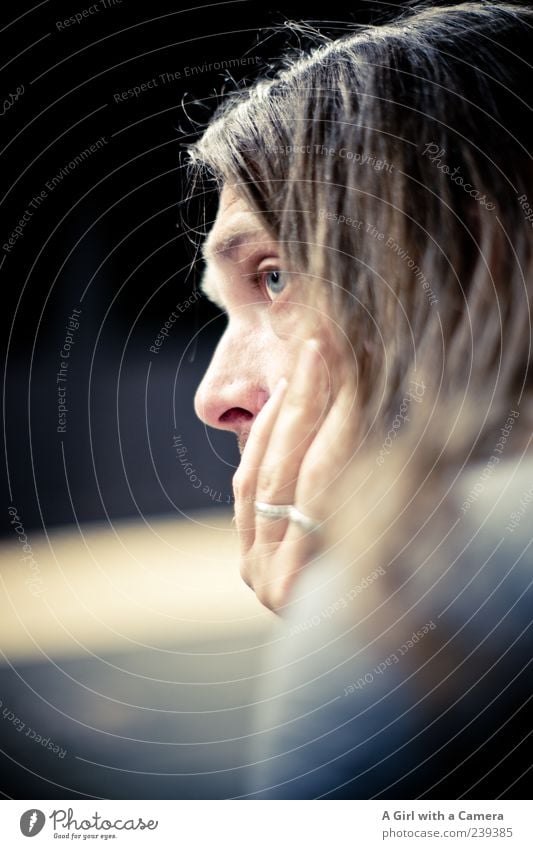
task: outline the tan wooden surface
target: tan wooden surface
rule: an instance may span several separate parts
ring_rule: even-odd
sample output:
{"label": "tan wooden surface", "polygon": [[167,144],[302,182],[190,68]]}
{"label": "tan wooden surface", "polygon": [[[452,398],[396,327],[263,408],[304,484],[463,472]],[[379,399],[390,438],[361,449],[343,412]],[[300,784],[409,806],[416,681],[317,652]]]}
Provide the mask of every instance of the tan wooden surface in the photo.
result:
{"label": "tan wooden surface", "polygon": [[262,632],[266,633],[274,617],[257,602],[255,596],[241,580],[238,567],[238,544],[229,513],[220,514],[211,512],[180,519],[169,518],[116,522],[112,525],[87,525],[82,528],[55,529],[48,533],[27,532],[33,565],[22,559],[24,551],[15,533],[0,544],[0,587],[2,596],[0,622],[0,660],[45,659],[48,654],[65,657],[115,651],[128,651],[151,646],[173,647],[212,639],[240,637],[255,643]]}

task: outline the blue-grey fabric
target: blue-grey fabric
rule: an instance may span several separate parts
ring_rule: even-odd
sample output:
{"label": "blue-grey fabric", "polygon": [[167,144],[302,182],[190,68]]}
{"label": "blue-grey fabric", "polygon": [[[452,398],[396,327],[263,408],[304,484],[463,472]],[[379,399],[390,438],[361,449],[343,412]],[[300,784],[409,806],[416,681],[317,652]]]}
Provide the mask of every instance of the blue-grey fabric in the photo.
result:
{"label": "blue-grey fabric", "polygon": [[403,555],[394,565],[373,563],[374,579],[366,573],[354,579],[354,570],[328,557],[310,567],[297,586],[294,602],[279,624],[264,660],[250,754],[254,767],[247,791],[251,798],[523,798],[530,779],[533,677],[533,569],[532,546],[533,506],[533,461],[502,463],[487,475],[480,464],[462,475],[448,501],[446,520],[428,524],[421,535],[409,545],[410,561]]}

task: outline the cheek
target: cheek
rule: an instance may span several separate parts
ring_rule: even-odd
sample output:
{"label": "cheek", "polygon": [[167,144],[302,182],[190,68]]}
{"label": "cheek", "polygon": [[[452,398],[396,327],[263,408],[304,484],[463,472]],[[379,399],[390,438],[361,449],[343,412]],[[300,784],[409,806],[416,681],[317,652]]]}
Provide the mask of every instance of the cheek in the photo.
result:
{"label": "cheek", "polygon": [[265,315],[260,327],[256,327],[254,334],[254,346],[261,363],[261,373],[263,377],[264,385],[270,395],[281,377],[289,378],[293,372],[297,361],[300,344],[298,333],[279,333],[274,330],[270,316]]}
{"label": "cheek", "polygon": [[268,311],[268,319],[273,333],[281,340],[288,343],[300,343],[307,339],[314,338],[321,340],[331,356],[335,357],[347,340],[346,335],[334,316],[330,308],[329,299],[325,291],[320,298],[310,291],[306,291],[303,285],[293,285],[287,296],[272,304]]}
{"label": "cheek", "polygon": [[334,317],[330,308],[330,298],[327,290],[317,290],[310,281],[300,278],[295,278],[286,297],[280,298],[278,302],[274,302],[265,314],[265,320],[271,335],[267,357],[277,378],[282,375],[290,379],[296,367],[302,342],[307,339],[314,338],[319,339],[321,346],[323,367],[328,371],[328,382],[334,397],[343,382],[349,377],[357,379],[357,366],[351,344],[343,329]]}
{"label": "cheek", "polygon": [[316,338],[324,336],[324,327],[331,323],[323,307],[318,304],[308,302],[299,298],[297,294],[290,293],[286,298],[272,304],[268,311],[270,325],[273,333],[280,339],[288,342],[293,341],[297,343],[312,337]]}
{"label": "cheek", "polygon": [[272,392],[279,378],[283,376],[290,380],[295,375],[304,340],[314,338],[320,342],[321,356],[321,368],[327,371],[326,382],[330,389],[333,398],[336,395],[346,375],[347,359],[347,353],[340,343],[340,332],[336,326],[323,318],[318,321],[314,315],[313,320],[292,322],[291,330],[281,335],[273,334],[264,349],[265,372],[270,392]]}
{"label": "cheek", "polygon": [[289,339],[294,338],[298,341],[311,338],[332,339],[343,334],[333,316],[331,309],[331,294],[328,286],[310,278],[294,274],[289,277],[290,281],[287,290],[278,301],[274,301],[269,310],[270,321],[273,332],[282,339]]}

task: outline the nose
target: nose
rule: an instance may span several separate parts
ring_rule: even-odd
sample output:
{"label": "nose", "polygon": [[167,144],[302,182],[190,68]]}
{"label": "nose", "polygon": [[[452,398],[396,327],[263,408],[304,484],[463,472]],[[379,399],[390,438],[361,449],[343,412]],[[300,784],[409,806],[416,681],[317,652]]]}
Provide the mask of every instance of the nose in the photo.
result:
{"label": "nose", "polygon": [[196,392],[194,405],[197,416],[206,424],[211,427],[232,431],[239,437],[249,431],[253,422],[270,395],[263,381],[260,355],[252,338],[246,339],[228,327],[218,345],[208,368]]}

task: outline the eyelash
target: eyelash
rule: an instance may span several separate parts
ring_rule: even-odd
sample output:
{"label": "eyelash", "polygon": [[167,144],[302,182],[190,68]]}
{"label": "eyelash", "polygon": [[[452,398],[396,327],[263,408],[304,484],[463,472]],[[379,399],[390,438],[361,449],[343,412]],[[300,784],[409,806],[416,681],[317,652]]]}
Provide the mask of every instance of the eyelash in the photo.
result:
{"label": "eyelash", "polygon": [[266,286],[263,282],[262,278],[268,274],[276,271],[280,271],[279,267],[276,264],[271,267],[258,269],[251,277],[251,282],[255,290],[260,292],[265,295],[269,303],[274,303],[274,299],[269,297]]}

